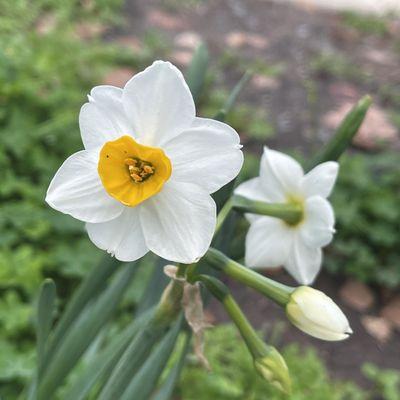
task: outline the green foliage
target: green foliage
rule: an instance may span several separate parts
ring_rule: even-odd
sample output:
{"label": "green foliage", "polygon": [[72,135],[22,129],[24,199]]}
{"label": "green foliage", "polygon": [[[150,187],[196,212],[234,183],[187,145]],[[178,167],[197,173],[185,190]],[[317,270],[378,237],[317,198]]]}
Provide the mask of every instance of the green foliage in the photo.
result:
{"label": "green foliage", "polygon": [[387,18],[379,16],[372,15],[365,15],[358,13],[351,12],[347,12],[342,15],[344,24],[352,28],[365,35],[373,35],[377,36],[382,37],[389,34],[389,27]]}
{"label": "green foliage", "polygon": [[201,94],[201,90],[203,89],[206,76],[207,67],[209,62],[209,55],[207,47],[203,44],[200,44],[197,48],[193,56],[193,60],[189,67],[186,75],[186,79],[194,99],[196,103]]}
{"label": "green foliage", "polygon": [[160,6],[164,8],[167,12],[175,13],[183,10],[187,11],[188,10],[192,10],[200,6],[208,0],[164,0],[164,1],[160,3]]}
{"label": "green foliage", "polygon": [[[195,362],[187,365],[183,372],[177,392],[182,399],[189,400],[208,400],[214,398],[220,400],[240,400],[244,399],[263,400],[267,398],[271,400],[288,399],[288,397],[267,383],[255,372],[251,357],[233,325],[222,325],[207,332],[206,339],[206,355],[212,367],[212,372],[207,372]],[[364,392],[352,384],[340,382],[332,382],[329,378],[323,364],[313,349],[301,350],[295,345],[290,345],[284,349],[283,354],[290,370],[293,383],[293,393],[289,398],[298,400],[342,400],[365,400]]]}
{"label": "green foliage", "polygon": [[398,400],[400,391],[400,372],[397,370],[381,370],[376,366],[367,362],[362,368],[364,375],[374,383],[374,392],[377,396],[381,395],[385,400]]}
{"label": "green foliage", "polygon": [[378,89],[378,93],[383,102],[389,105],[394,109],[393,114],[397,116],[397,122],[393,121],[398,127],[400,123],[398,121],[399,117],[400,101],[400,84],[396,83],[392,83],[388,84],[384,84]]}
{"label": "green foliage", "polygon": [[[225,122],[234,127],[241,135],[242,141],[247,139],[254,140],[262,140],[264,143],[267,138],[271,138],[274,134],[274,130],[267,113],[265,109],[258,109],[251,105],[244,103],[240,103],[234,107],[229,114]],[[201,114],[206,115],[214,115],[216,110],[221,109],[229,95],[225,90],[218,90],[213,92],[212,92],[206,104],[204,104],[201,110]]]}
{"label": "green foliage", "polygon": [[[120,19],[117,12],[122,0],[93,1],[21,0],[16,1],[0,0],[0,170],[3,174],[0,189],[0,290],[2,297],[0,304],[0,367],[0,397],[13,398],[18,385],[33,372],[34,350],[32,303],[44,276],[52,276],[59,283],[61,300],[69,295],[79,279],[100,259],[101,253],[87,238],[83,224],[51,209],[44,204],[45,193],[51,178],[64,159],[82,146],[78,126],[78,112],[92,86],[102,82],[103,75],[117,64],[135,66],[149,56],[145,49],[142,55],[133,56],[113,45],[102,42],[98,36],[82,37],[82,28],[104,28]],[[147,37],[150,42],[155,39]]]}
{"label": "green foliage", "polygon": [[368,94],[359,100],[346,115],[345,117],[337,128],[335,133],[331,139],[312,160],[309,164],[309,168],[314,167],[321,163],[328,161],[337,161],[350,145],[354,137],[357,133],[365,118],[367,112],[372,103],[372,99]]}
{"label": "green foliage", "polygon": [[400,162],[400,157],[398,153],[380,155],[355,155],[343,158],[341,164],[339,177],[336,188],[332,196],[332,202],[335,210],[337,221],[336,225],[337,231],[334,242],[327,254],[325,265],[331,271],[353,276],[365,282],[375,283],[389,287],[398,287],[400,283],[400,256],[398,250],[400,246],[400,238],[398,234],[400,223],[400,209],[398,204],[400,193],[400,171],[398,167]]}
{"label": "green foliage", "polygon": [[8,337],[11,337],[18,334],[26,329],[29,325],[32,311],[30,306],[23,302],[17,292],[13,290],[8,290],[4,295],[0,301],[0,325],[2,326],[4,334]]}
{"label": "green foliage", "polygon": [[313,57],[310,62],[310,67],[313,73],[316,74],[340,79],[344,79],[362,83],[368,80],[369,76],[366,72],[346,58],[344,55],[337,52],[323,52]]}

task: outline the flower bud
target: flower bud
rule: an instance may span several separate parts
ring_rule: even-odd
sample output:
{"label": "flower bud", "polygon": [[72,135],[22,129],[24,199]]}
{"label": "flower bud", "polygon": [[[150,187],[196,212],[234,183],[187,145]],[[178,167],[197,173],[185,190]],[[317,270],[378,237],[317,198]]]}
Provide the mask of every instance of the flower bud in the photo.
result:
{"label": "flower bud", "polygon": [[353,333],[346,317],[337,305],[333,301],[330,297],[326,296],[323,292],[306,286],[300,286],[291,293],[289,301],[286,306],[286,313],[288,318],[297,328],[310,335],[317,338],[328,341],[339,341],[347,338]]}
{"label": "flower bud", "polygon": [[255,368],[260,375],[268,382],[280,390],[284,392],[289,394],[291,391],[291,382],[289,374],[288,368],[284,359],[278,351],[274,347],[268,346],[269,350],[267,354],[262,357],[258,357],[254,359],[254,364]]}

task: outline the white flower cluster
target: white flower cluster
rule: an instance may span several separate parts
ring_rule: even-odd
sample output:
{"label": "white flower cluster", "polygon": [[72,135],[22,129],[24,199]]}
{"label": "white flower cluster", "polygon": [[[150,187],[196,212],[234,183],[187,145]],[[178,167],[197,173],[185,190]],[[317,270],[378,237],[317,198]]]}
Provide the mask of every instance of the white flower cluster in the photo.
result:
{"label": "white flower cluster", "polygon": [[[46,201],[51,207],[85,222],[89,237],[94,244],[122,261],[136,261],[150,251],[167,260],[187,264],[196,262],[208,251],[216,226],[216,205],[211,195],[238,175],[243,163],[239,134],[227,124],[215,120],[196,117],[194,101],[181,72],[169,62],[156,61],[144,71],[134,76],[122,89],[110,86],[98,86],[92,90],[81,110],[79,120],[84,149],[70,156],[59,169],[49,186]],[[246,238],[245,264],[252,268],[276,267],[282,265],[301,284],[311,284],[315,278],[322,263],[322,248],[332,241],[334,230],[334,213],[327,199],[333,188],[338,172],[338,164],[334,162],[323,163],[306,174],[294,159],[282,153],[266,148],[262,157],[259,176],[241,184],[235,189],[235,195],[267,203],[293,205],[301,209],[301,218],[295,224],[272,216],[246,214],[251,225]],[[346,338],[350,331],[347,320],[338,308],[325,297],[304,289],[296,289],[285,311],[295,325],[315,336],[331,340]]]}
{"label": "white flower cluster", "polygon": [[[175,262],[192,263],[205,254],[211,242],[216,222],[216,206],[210,195],[236,177],[242,167],[243,157],[238,135],[229,125],[213,120],[196,117],[194,102],[189,89],[180,71],[168,62],[157,61],[151,66],[134,76],[122,89],[110,86],[96,86],[88,96],[89,102],[83,105],[79,117],[82,139],[85,149],[74,154],[65,161],[53,179],[48,190],[46,200],[52,207],[85,222],[90,239],[96,246],[107,251],[123,262],[139,259],[150,250],[161,257]],[[261,161],[260,176],[240,185],[234,192],[250,199],[276,203],[296,202],[304,206],[304,219],[294,227],[277,218],[265,216],[248,215],[251,225],[246,241],[246,264],[250,267],[275,267],[283,264],[299,283],[308,284],[313,281],[321,265],[321,248],[332,240],[334,219],[332,208],[325,198],[330,194],[337,175],[338,165],[334,162],[324,163],[305,175],[297,162],[288,156],[266,148]],[[146,167],[152,174],[147,180],[141,169],[136,167],[140,154],[147,154],[147,158],[153,157],[154,163]],[[166,159],[170,169],[169,175],[155,164],[161,158]],[[140,192],[133,203],[126,199],[129,193]],[[102,163],[102,153],[107,152],[108,163]],[[135,165],[126,165],[129,156]],[[135,169],[144,176],[137,175]]]}

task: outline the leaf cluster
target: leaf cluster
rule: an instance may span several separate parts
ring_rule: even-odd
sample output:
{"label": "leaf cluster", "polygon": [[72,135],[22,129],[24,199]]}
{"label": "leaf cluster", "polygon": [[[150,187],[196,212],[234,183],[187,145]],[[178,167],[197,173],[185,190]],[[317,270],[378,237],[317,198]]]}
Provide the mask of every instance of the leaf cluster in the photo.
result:
{"label": "leaf cluster", "polygon": [[354,155],[342,158],[340,172],[336,188],[332,196],[332,201],[337,219],[335,240],[327,253],[325,264],[329,270],[342,274],[352,276],[365,282],[393,288],[400,286],[400,256],[398,251],[400,244],[399,230],[400,226],[400,209],[398,205],[398,201],[400,194],[400,171],[398,167],[400,161],[400,157],[398,153],[370,155]]}
{"label": "leaf cluster", "polygon": [[[32,373],[34,360],[32,318],[32,303],[44,275],[52,276],[60,283],[61,299],[70,294],[77,282],[102,255],[88,240],[82,224],[49,208],[44,202],[46,190],[51,178],[64,159],[81,147],[77,116],[90,88],[101,82],[104,74],[116,65],[141,62],[140,57],[129,56],[114,45],[105,44],[100,39],[99,32],[119,20],[121,0],[97,1],[18,0],[14,1],[0,0],[0,169],[1,173],[0,200],[1,209],[0,216],[0,374],[1,386],[0,395],[10,399],[19,386]],[[83,31],[92,33],[85,37]]]}

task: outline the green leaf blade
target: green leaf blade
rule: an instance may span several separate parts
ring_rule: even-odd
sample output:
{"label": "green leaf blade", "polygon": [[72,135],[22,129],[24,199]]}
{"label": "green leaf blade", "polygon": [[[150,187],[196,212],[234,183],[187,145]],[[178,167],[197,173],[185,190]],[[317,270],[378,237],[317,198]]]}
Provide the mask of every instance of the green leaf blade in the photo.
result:
{"label": "green leaf blade", "polygon": [[224,122],[227,116],[232,109],[239,95],[243,89],[249,81],[253,73],[247,70],[242,77],[232,90],[223,107],[215,114],[214,119]]}
{"label": "green leaf blade", "polygon": [[365,118],[367,112],[372,103],[372,98],[368,95],[360,99],[356,105],[351,109],[342,122],[332,138],[323,149],[310,164],[309,169],[310,169],[321,163],[328,161],[335,161],[339,159],[342,154],[350,145],[352,140],[361,126]]}
{"label": "green leaf blade", "polygon": [[88,364],[85,370],[74,384],[64,396],[64,400],[84,400],[96,383],[108,376],[112,371],[122,355],[129,343],[146,323],[147,323],[151,315],[151,310],[148,310],[130,324],[104,349]]}
{"label": "green leaf blade", "polygon": [[132,378],[150,354],[153,347],[163,335],[165,330],[154,328],[154,330],[150,319],[148,326],[140,332],[140,334],[135,337],[133,341],[128,347],[114,369],[100,395],[97,400],[114,400],[120,398],[120,397]]}
{"label": "green leaf blade", "polygon": [[37,311],[37,343],[38,363],[39,367],[42,363],[44,358],[46,344],[51,328],[53,322],[55,306],[56,296],[56,287],[52,279],[46,279],[42,284],[40,291],[38,302]]}
{"label": "green leaf blade", "polygon": [[182,319],[181,317],[164,337],[158,346],[147,359],[141,369],[135,375],[122,395],[121,400],[130,400],[134,398],[136,400],[148,400],[153,392],[159,378],[171,354],[177,340],[182,323]]}
{"label": "green leaf blade", "polygon": [[197,102],[200,96],[205,80],[208,66],[209,62],[209,53],[206,45],[203,43],[197,47],[187,72],[187,82],[190,89],[195,102]]}
{"label": "green leaf blade", "polygon": [[110,320],[131,280],[135,271],[135,263],[132,263],[120,272],[103,294],[91,305],[85,309],[85,310],[70,328],[57,349],[52,359],[48,365],[42,379],[39,383],[38,396],[39,400],[46,400],[53,397],[56,390],[92,342],[104,325]]}
{"label": "green leaf blade", "polygon": [[169,373],[165,381],[161,387],[155,395],[153,400],[169,400],[171,397],[177,381],[180,375],[184,365],[186,356],[189,350],[190,344],[190,338],[191,336],[188,332],[185,337],[185,342],[182,349],[178,360]]}
{"label": "green leaf blade", "polygon": [[[97,295],[102,289],[106,285],[107,281],[117,269],[116,266],[118,262],[107,254],[103,259],[99,265],[92,269],[81,284],[68,304],[67,307],[55,328],[54,334],[51,339],[49,348],[45,357],[44,364],[48,364],[70,326],[78,317],[89,301]],[[41,367],[41,374],[44,372]]]}

